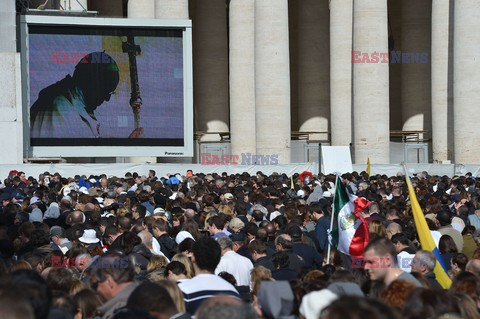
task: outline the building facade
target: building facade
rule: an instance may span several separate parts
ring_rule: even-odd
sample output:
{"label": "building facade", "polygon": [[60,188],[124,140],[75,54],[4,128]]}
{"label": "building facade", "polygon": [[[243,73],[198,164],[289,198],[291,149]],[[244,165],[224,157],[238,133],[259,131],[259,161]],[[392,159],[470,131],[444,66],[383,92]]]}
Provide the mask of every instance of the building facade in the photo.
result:
{"label": "building facade", "polygon": [[[480,100],[480,34],[480,0],[206,0],[83,0],[82,3],[101,17],[176,19],[192,19],[193,28],[193,69],[195,128],[201,142],[220,142],[223,135],[229,135],[231,154],[278,154],[279,164],[292,162],[291,137],[302,135],[313,141],[327,141],[331,145],[352,146],[353,162],[391,163],[390,150],[392,132],[404,136],[415,134],[429,145],[430,161],[441,163],[451,162],[469,164],[480,162],[480,149],[475,146],[479,140]],[[0,110],[7,110],[0,126],[0,134],[7,129],[21,134],[15,116],[18,112],[18,88],[9,86],[9,78],[18,76],[18,60],[13,46],[3,41],[0,52],[9,66],[3,66],[0,89],[2,96]],[[0,32],[0,38],[11,40],[11,32]],[[1,19],[2,31],[9,22]],[[10,148],[12,141],[2,141]]]}

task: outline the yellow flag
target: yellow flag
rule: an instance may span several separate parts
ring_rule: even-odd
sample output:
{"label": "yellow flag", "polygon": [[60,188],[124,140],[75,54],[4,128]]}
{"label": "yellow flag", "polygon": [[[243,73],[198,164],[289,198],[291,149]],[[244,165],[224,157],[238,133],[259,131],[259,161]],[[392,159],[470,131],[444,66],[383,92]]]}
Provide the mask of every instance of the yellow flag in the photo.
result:
{"label": "yellow flag", "polygon": [[291,177],[291,189],[294,189],[293,174]]}
{"label": "yellow flag", "polygon": [[451,285],[451,280],[447,274],[445,266],[441,255],[438,249],[435,244],[429,228],[426,221],[425,217],[416,197],[415,193],[410,180],[408,176],[406,168],[404,168],[406,181],[407,183],[410,201],[415,224],[421,246],[423,250],[431,251],[435,256],[437,260],[434,270],[435,275],[437,280],[441,286],[445,289],[449,289]]}

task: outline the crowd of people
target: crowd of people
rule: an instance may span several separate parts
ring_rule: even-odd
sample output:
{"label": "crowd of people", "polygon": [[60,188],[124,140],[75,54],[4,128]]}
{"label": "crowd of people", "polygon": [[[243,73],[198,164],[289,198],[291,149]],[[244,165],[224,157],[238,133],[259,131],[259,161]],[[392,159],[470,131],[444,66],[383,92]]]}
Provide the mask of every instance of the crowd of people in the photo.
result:
{"label": "crowd of people", "polygon": [[354,258],[337,250],[329,235],[336,176],[305,172],[291,176],[284,174],[208,174],[188,172],[160,177],[151,169],[146,177],[132,172],[120,177],[101,175],[67,177],[47,172],[37,177],[27,177],[25,172],[12,171],[0,186],[0,318],[143,318],[174,319],[194,317],[198,319],[302,318],[311,319],[480,318],[480,179],[468,174],[464,176],[431,176],[424,172],[416,174],[411,180],[432,235],[452,282],[448,289],[442,288],[435,275],[436,255],[420,247],[404,176],[369,175],[355,172],[342,175],[341,181],[349,192],[371,202],[361,214],[368,225],[369,241],[361,258]]}

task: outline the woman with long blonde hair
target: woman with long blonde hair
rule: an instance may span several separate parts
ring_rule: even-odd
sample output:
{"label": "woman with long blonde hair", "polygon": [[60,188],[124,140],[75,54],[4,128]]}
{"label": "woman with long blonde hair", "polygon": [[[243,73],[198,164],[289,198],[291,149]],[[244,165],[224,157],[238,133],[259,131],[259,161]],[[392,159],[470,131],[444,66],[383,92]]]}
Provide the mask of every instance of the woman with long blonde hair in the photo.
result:
{"label": "woman with long blonde hair", "polygon": [[173,300],[177,309],[178,313],[184,313],[186,312],[186,308],[183,294],[176,283],[172,281],[168,280],[162,280],[157,282],[155,282],[166,289]]}
{"label": "woman with long blonde hair", "polygon": [[172,261],[176,261],[180,262],[185,265],[186,271],[186,276],[188,279],[192,278],[195,274],[192,262],[191,262],[190,258],[181,253],[178,253],[173,256]]}

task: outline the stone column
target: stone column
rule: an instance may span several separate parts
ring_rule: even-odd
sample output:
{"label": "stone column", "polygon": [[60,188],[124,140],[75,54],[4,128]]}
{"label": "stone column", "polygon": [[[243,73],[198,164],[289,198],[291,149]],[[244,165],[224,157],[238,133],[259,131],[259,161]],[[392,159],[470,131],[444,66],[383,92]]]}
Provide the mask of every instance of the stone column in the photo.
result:
{"label": "stone column", "polygon": [[348,146],[352,141],[352,72],[352,34],[353,12],[353,0],[331,0],[330,5],[330,107],[331,145],[336,146]]}
{"label": "stone column", "polygon": [[278,155],[279,163],[289,163],[291,156],[290,142],[291,136],[290,123],[290,87],[289,42],[288,15],[288,0],[255,0],[255,54],[256,130],[257,154],[262,155]]}
{"label": "stone column", "polygon": [[[328,132],[329,127],[330,99],[330,84],[329,37],[329,20],[328,1],[322,0],[302,0],[296,2],[298,9],[298,32],[295,36],[297,37],[298,93],[298,122],[300,131],[313,131]],[[316,140],[324,140],[328,139],[328,134],[312,134],[309,139]]]}
{"label": "stone column", "polygon": [[[12,53],[16,52],[16,30],[15,7],[15,3],[10,1],[4,3],[4,5],[0,6],[0,52],[7,52]],[[9,77],[5,75],[6,80]]]}
{"label": "stone column", "polygon": [[480,91],[477,84],[480,83],[480,60],[478,54],[480,47],[480,38],[476,30],[480,30],[480,1],[476,0],[455,0],[454,19],[454,100],[454,137],[455,163],[460,164],[471,164],[478,163],[480,158],[480,148],[478,148],[477,143],[480,139],[480,131],[478,128],[480,121]]}
{"label": "stone column", "polygon": [[353,114],[355,164],[366,163],[369,157],[372,163],[385,164],[389,163],[389,139],[389,74],[388,63],[383,63],[381,56],[388,53],[387,0],[364,0],[362,1],[354,1],[354,32],[353,37],[354,51],[359,51],[364,55],[359,58],[366,63],[353,63],[353,95]]}
{"label": "stone column", "polygon": [[[228,117],[229,117],[228,102],[228,50],[226,4],[224,0],[210,0],[208,1],[196,1],[193,13],[193,24],[192,28],[193,36],[193,80],[194,92],[195,126],[195,131],[216,132],[229,132]],[[220,141],[220,135],[205,134],[200,141]]]}
{"label": "stone column", "polygon": [[289,23],[289,49],[290,71],[290,109],[291,131],[299,131],[300,129],[298,117],[299,113],[299,96],[298,98],[299,92],[299,72],[298,65],[300,52],[298,49],[299,36],[298,35],[298,24],[299,15],[298,13],[300,1],[288,1]]}
{"label": "stone column", "polygon": [[16,43],[15,32],[16,28],[15,19],[15,1],[6,1],[0,8],[0,62],[0,96],[1,96],[0,103],[0,133],[4,138],[0,139],[0,147],[3,151],[0,154],[0,163],[7,164],[23,164],[24,149],[22,111],[22,87],[21,74],[20,53],[16,53]]}
{"label": "stone column", "polygon": [[155,0],[155,17],[158,19],[189,19],[188,0]]}
{"label": "stone column", "polygon": [[230,129],[231,151],[231,155],[239,155],[242,153],[247,153],[256,154],[255,100],[255,10],[255,0],[231,0],[229,10],[229,63],[230,107]]}
{"label": "stone column", "polygon": [[155,18],[155,0],[133,0],[135,1],[130,1],[129,0],[127,9],[128,13],[128,18],[151,18],[151,19]]}
{"label": "stone column", "polygon": [[[389,86],[390,118],[390,129],[401,131],[403,127],[402,114],[402,63],[389,63]],[[388,11],[391,34],[393,42],[393,48],[389,42],[389,50],[393,50],[395,51],[402,50],[402,5],[401,1],[393,0],[388,0]]]}
{"label": "stone column", "polygon": [[402,0],[402,48],[400,61],[396,60],[394,55],[400,53],[397,51],[393,52],[391,57],[392,63],[402,63],[402,109],[403,131],[420,130],[431,130],[431,64],[429,63],[431,40],[430,34],[431,28],[431,0]]}
{"label": "stone column", "polygon": [[451,115],[449,111],[449,50],[450,26],[449,22],[450,12],[450,0],[433,0],[432,7],[432,19],[431,72],[432,124],[432,139],[433,161],[441,163],[451,159],[452,155],[449,146],[449,136],[453,131],[453,127],[449,127],[449,119]]}

